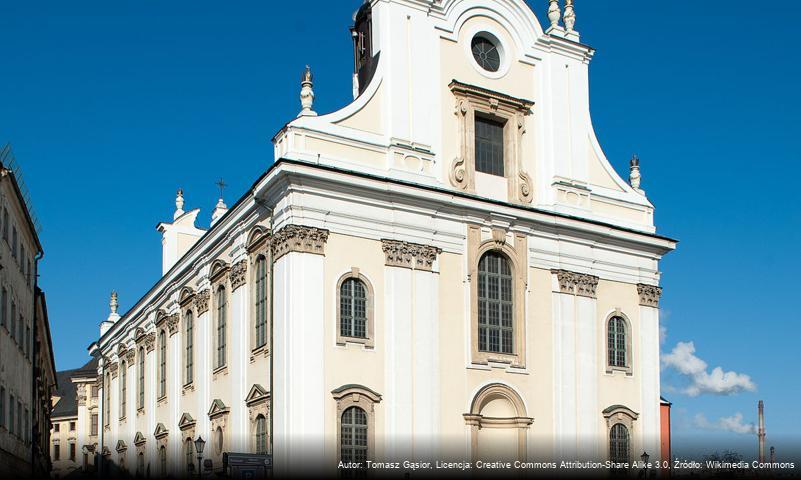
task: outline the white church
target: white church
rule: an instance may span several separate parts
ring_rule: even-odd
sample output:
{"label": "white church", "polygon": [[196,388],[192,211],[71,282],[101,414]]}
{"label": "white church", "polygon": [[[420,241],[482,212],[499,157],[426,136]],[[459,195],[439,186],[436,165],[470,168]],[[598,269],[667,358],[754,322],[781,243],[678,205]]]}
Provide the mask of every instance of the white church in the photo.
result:
{"label": "white church", "polygon": [[131,473],[182,476],[199,469],[194,440],[204,438],[203,467],[221,471],[227,453],[270,454],[276,471],[293,472],[373,461],[412,460],[635,461],[644,451],[658,461],[661,449],[659,336],[660,260],[677,242],[656,232],[653,207],[640,185],[639,163],[632,159],[628,182],[614,171],[597,140],[590,118],[588,76],[594,49],[581,42],[573,0],[550,0],[547,20],[541,23],[523,0],[369,0],[355,14],[352,29],[354,59],[353,102],[332,113],[315,113],[313,76],[308,69],[302,76],[299,114],[274,136],[275,161],[240,200],[229,208],[220,200],[209,229],[201,228],[179,192],[173,219],[158,226],[163,238],[163,276],[125,315],[116,314],[116,302],[90,351],[99,358],[100,452],[110,464]]}

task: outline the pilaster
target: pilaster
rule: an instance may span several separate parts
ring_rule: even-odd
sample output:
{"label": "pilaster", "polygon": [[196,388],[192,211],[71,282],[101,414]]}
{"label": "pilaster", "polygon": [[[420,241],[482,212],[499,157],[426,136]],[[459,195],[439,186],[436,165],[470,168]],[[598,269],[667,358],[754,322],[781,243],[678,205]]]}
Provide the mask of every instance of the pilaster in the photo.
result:
{"label": "pilaster", "polygon": [[641,414],[639,420],[641,425],[643,449],[652,455],[653,460],[659,460],[661,455],[660,440],[661,427],[660,418],[660,374],[659,353],[660,349],[659,340],[659,302],[662,292],[661,288],[654,286],[641,284],[637,286],[640,305],[640,317],[639,356],[641,384]]}

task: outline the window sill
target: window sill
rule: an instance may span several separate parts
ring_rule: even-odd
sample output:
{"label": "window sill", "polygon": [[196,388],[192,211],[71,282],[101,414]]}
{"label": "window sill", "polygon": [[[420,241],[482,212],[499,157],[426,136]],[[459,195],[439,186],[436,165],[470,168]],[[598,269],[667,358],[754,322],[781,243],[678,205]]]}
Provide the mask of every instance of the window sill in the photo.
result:
{"label": "window sill", "polygon": [[143,406],[142,408],[137,409],[137,417],[141,416],[145,414],[145,410]]}
{"label": "window sill", "polygon": [[474,351],[473,353],[472,364],[485,366],[498,369],[506,369],[525,370],[526,366],[521,362],[519,356],[515,354],[507,354],[492,352]]}
{"label": "window sill", "polygon": [[224,376],[228,375],[228,372],[227,365],[222,365],[224,366],[219,367],[212,372],[213,378],[213,380],[215,380],[220,376]]}
{"label": "window sill", "polygon": [[633,376],[633,372],[631,367],[620,367],[606,366],[606,375],[624,374],[627,376]]}
{"label": "window sill", "polygon": [[350,344],[355,345],[362,345],[366,349],[374,349],[374,339],[371,337],[364,338],[354,337],[337,336],[337,345],[342,347],[346,347]]}
{"label": "window sill", "polygon": [[194,384],[190,382],[190,383],[184,385],[182,389],[182,396],[184,396],[188,393],[196,391],[195,390]]}
{"label": "window sill", "polygon": [[157,398],[157,406],[161,406],[167,403],[167,396],[166,394]]}
{"label": "window sill", "polygon": [[261,356],[266,358],[270,355],[270,351],[268,345],[266,344],[255,348],[252,350],[250,358],[250,363],[255,363],[256,357]]}
{"label": "window sill", "polygon": [[120,417],[118,421],[121,423],[123,423],[127,421],[127,417],[125,416],[121,416],[123,417]]}

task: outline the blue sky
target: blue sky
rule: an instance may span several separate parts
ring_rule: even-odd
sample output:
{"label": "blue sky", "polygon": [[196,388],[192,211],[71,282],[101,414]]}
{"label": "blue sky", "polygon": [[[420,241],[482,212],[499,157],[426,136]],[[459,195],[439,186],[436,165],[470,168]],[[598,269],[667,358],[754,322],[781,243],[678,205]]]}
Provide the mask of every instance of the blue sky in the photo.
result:
{"label": "blue sky", "polygon": [[[315,70],[316,111],[327,112],[346,104],[350,97],[351,46],[347,28],[359,0],[285,2],[138,1],[24,2],[0,0],[0,143],[12,142],[43,226],[44,257],[41,284],[47,290],[58,369],[78,367],[108,310],[108,292],[118,289],[123,311],[132,305],[160,276],[160,238],[154,227],[171,216],[176,188],[184,188],[188,207],[202,207],[201,222],[206,223],[216,200],[215,179],[226,178],[229,205],[272,163],[271,136],[298,111],[298,78],[305,63]],[[715,447],[737,446],[744,454],[753,455],[753,434],[731,432],[756,421],[756,400],[765,399],[770,443],[781,453],[801,446],[801,384],[795,371],[800,364],[801,315],[795,302],[799,294],[801,221],[793,179],[800,174],[801,92],[797,82],[801,72],[793,26],[801,21],[801,2],[777,0],[767,8],[754,1],[714,0],[695,2],[617,0],[613,2],[577,1],[578,26],[584,41],[599,49],[591,66],[591,106],[596,130],[606,153],[619,172],[626,172],[628,158],[636,151],[641,157],[644,188],[655,205],[660,233],[682,240],[678,250],[663,261],[665,354],[682,342],[693,342],[694,356],[709,365],[689,375],[669,366],[663,371],[663,391],[674,403],[674,433],[677,452],[692,439],[713,438]],[[715,367],[749,377],[754,391],[686,394],[694,379],[709,382]],[[546,0],[530,1],[541,21],[545,20]]]}

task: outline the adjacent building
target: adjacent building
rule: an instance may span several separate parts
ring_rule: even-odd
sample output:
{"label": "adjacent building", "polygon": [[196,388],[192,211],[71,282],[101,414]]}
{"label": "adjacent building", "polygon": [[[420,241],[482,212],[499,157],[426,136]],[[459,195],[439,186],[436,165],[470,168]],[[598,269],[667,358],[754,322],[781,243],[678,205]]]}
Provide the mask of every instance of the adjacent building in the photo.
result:
{"label": "adjacent building", "polygon": [[47,450],[49,443],[49,405],[51,392],[56,382],[45,296],[38,287],[38,263],[43,253],[28,196],[9,146],[0,149],[0,473],[11,472],[23,475],[41,475],[49,469]]}
{"label": "adjacent building", "polygon": [[50,457],[52,461],[52,474],[54,478],[62,478],[77,470],[88,472],[94,471],[96,449],[98,445],[99,419],[97,373],[98,360],[93,358],[80,368],[58,372],[58,388],[52,399],[52,429],[50,433]]}
{"label": "adjacent building", "polygon": [[636,460],[645,451],[655,460],[661,455],[659,340],[660,261],[677,243],[656,231],[653,207],[643,190],[639,159],[631,159],[628,183],[611,166],[595,135],[589,111],[589,65],[595,52],[578,35],[574,2],[551,1],[545,28],[523,0],[372,0],[358,9],[351,31],[354,42],[353,102],[333,113],[318,115],[314,109],[314,78],[308,68],[301,77],[301,112],[274,136],[275,161],[230,210],[220,198],[208,228],[198,227],[199,209],[185,209],[184,192],[178,191],[173,218],[161,224],[164,275],[123,315],[118,315],[116,297],[91,352],[99,358],[100,450],[109,463],[127,471],[159,476],[189,474],[197,465],[193,439],[208,441],[202,456],[211,471],[225,470],[226,453],[272,454],[276,470],[291,471],[384,459]]}

